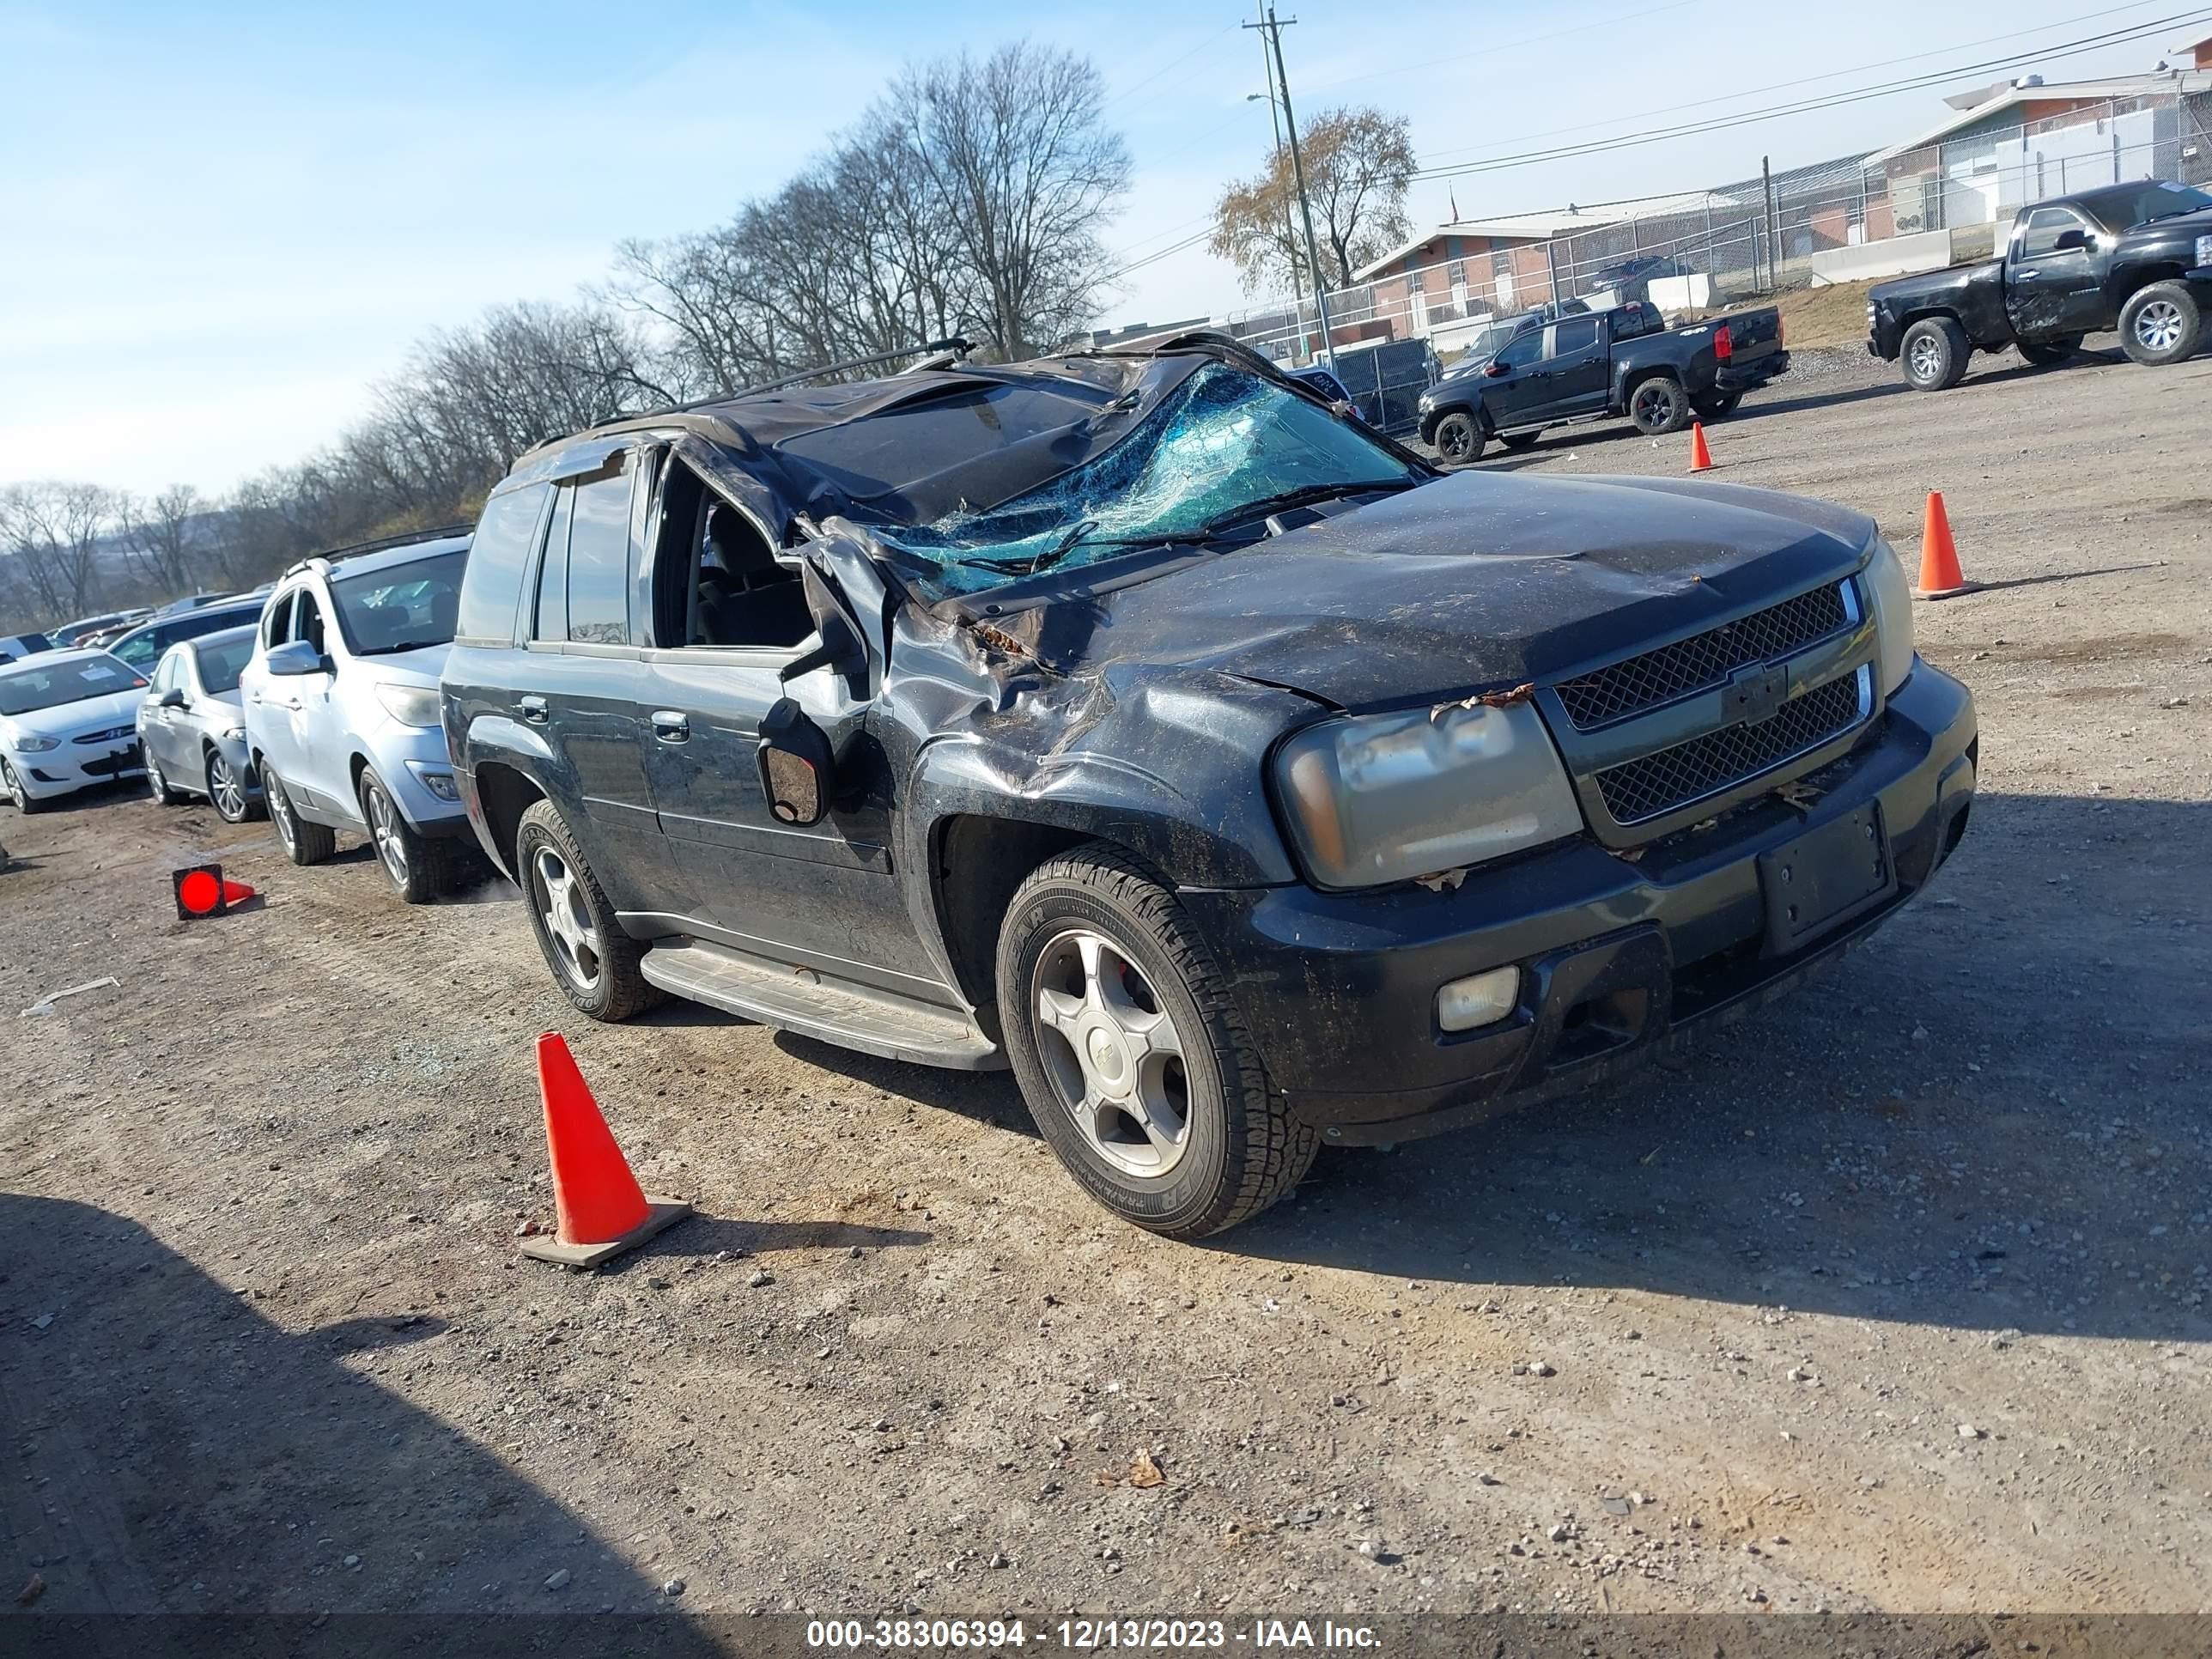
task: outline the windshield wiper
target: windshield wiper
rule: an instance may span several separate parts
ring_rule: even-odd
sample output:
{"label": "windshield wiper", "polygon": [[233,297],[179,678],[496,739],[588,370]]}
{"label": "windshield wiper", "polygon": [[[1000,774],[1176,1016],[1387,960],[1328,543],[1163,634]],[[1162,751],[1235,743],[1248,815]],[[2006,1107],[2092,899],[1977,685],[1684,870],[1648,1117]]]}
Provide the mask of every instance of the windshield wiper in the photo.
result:
{"label": "windshield wiper", "polygon": [[1380,491],[1395,492],[1413,487],[1423,479],[1395,479],[1304,486],[1261,498],[1216,515],[1201,526],[1201,533],[1211,533],[1245,520],[1304,505],[1350,495]]}
{"label": "windshield wiper", "polygon": [[452,643],[450,638],[433,638],[403,641],[394,644],[366,649],[358,653],[363,655],[390,654]]}
{"label": "windshield wiper", "polygon": [[968,556],[953,561],[958,565],[987,569],[1017,575],[1034,574],[1052,567],[1070,554],[1097,524],[1094,520],[1079,521],[1056,545],[1027,559],[1005,559],[985,556]]}

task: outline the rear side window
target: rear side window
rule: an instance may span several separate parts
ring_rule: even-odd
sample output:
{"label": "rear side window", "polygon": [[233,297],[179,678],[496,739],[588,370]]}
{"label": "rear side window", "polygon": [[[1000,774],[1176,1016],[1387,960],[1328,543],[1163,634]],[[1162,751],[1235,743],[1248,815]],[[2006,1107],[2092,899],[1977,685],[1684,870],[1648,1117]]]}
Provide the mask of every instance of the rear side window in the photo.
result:
{"label": "rear side window", "polygon": [[1599,325],[1597,318],[1591,316],[1563,321],[1555,325],[1553,356],[1560,357],[1588,349],[1596,343]]}
{"label": "rear side window", "polygon": [[631,473],[627,468],[622,472],[574,484],[568,545],[568,637],[573,641],[625,646],[630,640],[629,621]]}
{"label": "rear side window", "polygon": [[567,596],[568,562],[574,490],[565,486],[556,492],[539,572],[533,625],[528,636],[535,641],[560,642],[568,638]]}
{"label": "rear side window", "polygon": [[462,587],[456,631],[459,637],[505,644],[512,643],[518,599],[549,485],[540,483],[520,487],[491,498],[474,533]]}

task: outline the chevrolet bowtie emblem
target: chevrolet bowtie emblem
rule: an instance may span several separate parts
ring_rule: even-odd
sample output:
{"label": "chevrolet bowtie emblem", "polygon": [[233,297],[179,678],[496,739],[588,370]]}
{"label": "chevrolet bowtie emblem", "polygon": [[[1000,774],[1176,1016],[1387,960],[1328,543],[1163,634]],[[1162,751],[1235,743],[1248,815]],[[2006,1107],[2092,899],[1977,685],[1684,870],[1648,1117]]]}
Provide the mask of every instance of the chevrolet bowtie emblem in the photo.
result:
{"label": "chevrolet bowtie emblem", "polygon": [[1738,671],[1728,680],[1724,705],[1731,719],[1745,724],[1756,724],[1771,717],[1778,711],[1789,696],[1789,672],[1784,665],[1754,665]]}

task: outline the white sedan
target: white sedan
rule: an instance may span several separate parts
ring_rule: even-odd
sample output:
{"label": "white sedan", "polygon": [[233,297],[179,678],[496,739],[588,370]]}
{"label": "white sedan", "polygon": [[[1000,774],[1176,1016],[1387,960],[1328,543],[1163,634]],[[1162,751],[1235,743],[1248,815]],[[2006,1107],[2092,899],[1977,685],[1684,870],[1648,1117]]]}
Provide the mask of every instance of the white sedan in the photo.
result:
{"label": "white sedan", "polygon": [[22,813],[34,812],[54,798],[112,780],[144,775],[135,720],[148,681],[131,666],[102,650],[49,651],[0,666],[0,788]]}

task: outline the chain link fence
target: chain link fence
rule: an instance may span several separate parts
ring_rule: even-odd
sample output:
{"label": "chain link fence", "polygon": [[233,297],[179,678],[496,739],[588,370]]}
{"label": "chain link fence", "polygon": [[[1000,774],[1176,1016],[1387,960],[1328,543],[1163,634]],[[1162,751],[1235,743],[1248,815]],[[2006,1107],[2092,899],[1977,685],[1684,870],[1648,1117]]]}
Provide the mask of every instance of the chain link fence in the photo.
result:
{"label": "chain link fence", "polygon": [[[2212,94],[2175,92],[2125,97],[1899,152],[1869,151],[1687,193],[1528,216],[1529,234],[1467,236],[1462,254],[1330,293],[1328,306],[1338,374],[1377,423],[1394,427],[1400,408],[1418,395],[1409,356],[1377,349],[1422,341],[1433,364],[1474,347],[1492,322],[1550,303],[1577,301],[1594,307],[1640,297],[1671,312],[1701,310],[1814,283],[1862,280],[1989,256],[2016,210],[2033,201],[2128,180],[2156,178],[2212,186]],[[1324,343],[1309,297],[1228,318],[1230,331],[1285,363],[1310,363]]]}

